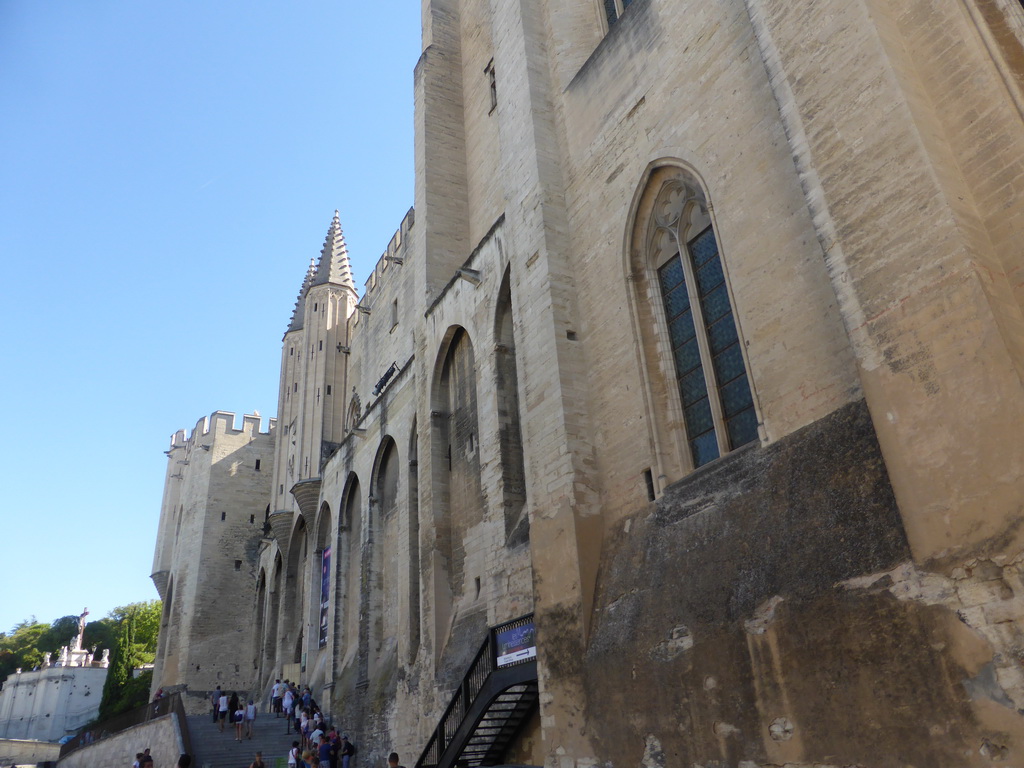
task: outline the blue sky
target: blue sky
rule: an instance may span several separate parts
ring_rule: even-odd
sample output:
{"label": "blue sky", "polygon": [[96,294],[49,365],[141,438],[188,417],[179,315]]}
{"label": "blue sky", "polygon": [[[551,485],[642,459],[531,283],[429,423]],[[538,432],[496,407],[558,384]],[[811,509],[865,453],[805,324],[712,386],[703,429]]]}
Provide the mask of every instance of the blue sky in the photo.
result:
{"label": "blue sky", "polygon": [[275,415],[280,343],[309,259],[318,255],[334,210],[338,208],[360,286],[413,201],[413,69],[420,50],[418,4],[380,0],[372,4],[322,0],[159,3],[134,0],[0,0],[0,320],[2,324],[0,398],[6,418],[0,449],[0,514],[4,559],[0,572],[0,632],[31,615],[44,622],[88,608],[97,619],[118,605],[157,597],[150,576],[169,436],[215,410]]}

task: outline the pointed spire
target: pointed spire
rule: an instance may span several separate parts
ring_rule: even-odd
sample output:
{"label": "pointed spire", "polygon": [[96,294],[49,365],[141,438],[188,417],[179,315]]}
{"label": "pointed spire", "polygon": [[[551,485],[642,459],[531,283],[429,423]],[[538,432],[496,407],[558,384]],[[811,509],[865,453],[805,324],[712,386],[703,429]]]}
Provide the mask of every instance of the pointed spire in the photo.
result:
{"label": "pointed spire", "polygon": [[340,223],[339,212],[336,210],[327,234],[318,264],[311,285],[335,284],[348,287],[354,292],[356,291],[351,264]]}
{"label": "pointed spire", "polygon": [[304,318],[305,296],[313,280],[316,270],[316,265],[315,260],[311,258],[306,274],[298,295],[290,322],[287,331],[288,332],[299,330],[303,328]]}

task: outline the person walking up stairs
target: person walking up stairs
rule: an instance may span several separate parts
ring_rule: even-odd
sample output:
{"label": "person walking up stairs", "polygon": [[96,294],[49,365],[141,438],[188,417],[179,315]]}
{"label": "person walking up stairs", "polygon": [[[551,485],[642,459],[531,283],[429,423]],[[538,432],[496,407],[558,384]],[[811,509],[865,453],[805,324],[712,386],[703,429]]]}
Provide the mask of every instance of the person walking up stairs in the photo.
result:
{"label": "person walking up stairs", "polygon": [[187,718],[194,756],[191,768],[237,768],[250,765],[257,750],[261,752],[265,763],[269,766],[276,766],[279,761],[287,756],[293,737],[274,727],[259,727],[258,719],[251,739],[235,740],[233,728],[224,733],[211,720],[210,715],[193,715]]}

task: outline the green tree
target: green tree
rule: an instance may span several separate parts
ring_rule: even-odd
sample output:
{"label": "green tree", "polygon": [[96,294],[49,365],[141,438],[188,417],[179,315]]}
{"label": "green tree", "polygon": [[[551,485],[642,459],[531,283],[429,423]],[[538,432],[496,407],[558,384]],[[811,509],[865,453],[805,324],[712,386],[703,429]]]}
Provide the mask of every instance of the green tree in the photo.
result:
{"label": "green tree", "polygon": [[69,615],[55,620],[41,636],[38,640],[37,648],[43,653],[55,653],[62,647],[70,644],[77,633],[79,616]]}
{"label": "green tree", "polygon": [[[113,644],[109,669],[102,696],[99,715],[101,720],[147,703],[153,675],[149,670],[135,678],[134,670],[141,665],[151,663],[155,658],[162,606],[159,600],[126,605],[114,609],[97,627],[96,637],[108,628],[103,622],[109,622],[116,634]],[[88,625],[85,634],[90,637]]]}
{"label": "green tree", "polygon": [[21,622],[8,633],[0,633],[0,680],[4,679],[18,668],[29,670],[41,664],[43,660],[43,651],[39,649],[40,640],[50,628],[50,626],[36,621],[34,616],[29,619]]}
{"label": "green tree", "polygon": [[116,608],[109,615],[112,620],[119,622],[123,621],[130,612],[134,615],[135,631],[135,644],[139,664],[152,663],[156,652],[162,609],[162,603],[158,600],[134,603],[125,606]]}
{"label": "green tree", "polygon": [[85,627],[83,643],[83,648],[96,649],[97,658],[101,656],[103,648],[113,650],[117,639],[119,628],[118,622],[109,616],[89,623]]}
{"label": "green tree", "polygon": [[119,633],[112,653],[99,710],[100,719],[106,719],[127,709],[121,705],[125,689],[132,677],[133,671],[137,663],[137,656],[135,644],[136,620],[136,611],[132,606],[128,606],[119,624]]}

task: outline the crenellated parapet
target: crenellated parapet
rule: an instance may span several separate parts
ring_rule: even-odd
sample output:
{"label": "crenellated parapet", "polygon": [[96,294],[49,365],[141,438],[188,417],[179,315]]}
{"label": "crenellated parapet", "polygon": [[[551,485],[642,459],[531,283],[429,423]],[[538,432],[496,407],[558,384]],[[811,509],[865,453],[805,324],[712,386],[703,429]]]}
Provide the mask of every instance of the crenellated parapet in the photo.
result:
{"label": "crenellated parapet", "polygon": [[276,418],[272,417],[266,420],[266,428],[264,429],[264,420],[258,412],[253,414],[244,414],[242,418],[242,425],[239,429],[235,427],[236,413],[218,410],[198,420],[192,431],[188,433],[183,429],[179,429],[171,436],[169,452],[176,449],[183,448],[203,437],[216,437],[222,435],[238,436],[245,435],[252,439],[262,435],[266,436],[272,434],[276,428]]}
{"label": "crenellated parapet", "polygon": [[395,267],[401,267],[411,255],[411,249],[407,248],[408,239],[415,222],[415,208],[410,208],[404,217],[398,229],[390,240],[386,249],[381,256],[365,282],[366,291],[361,298],[357,309],[364,314],[368,311],[373,302],[374,295],[386,286],[389,275],[393,274]]}
{"label": "crenellated parapet", "polygon": [[276,427],[276,419],[272,417],[267,420],[267,428],[263,429],[263,417],[258,413],[243,415],[241,428],[235,428],[236,413],[218,410],[213,412],[210,416],[199,419],[187,440],[184,440],[184,430],[179,430],[172,438],[172,448],[179,447],[184,447],[187,442],[194,442],[200,438],[211,437],[215,439],[219,436],[233,436],[246,435],[250,440],[262,435],[269,435],[273,433]]}
{"label": "crenellated parapet", "polygon": [[180,429],[171,436],[170,449],[171,450],[178,448],[184,448],[187,443],[186,431],[184,429]]}

